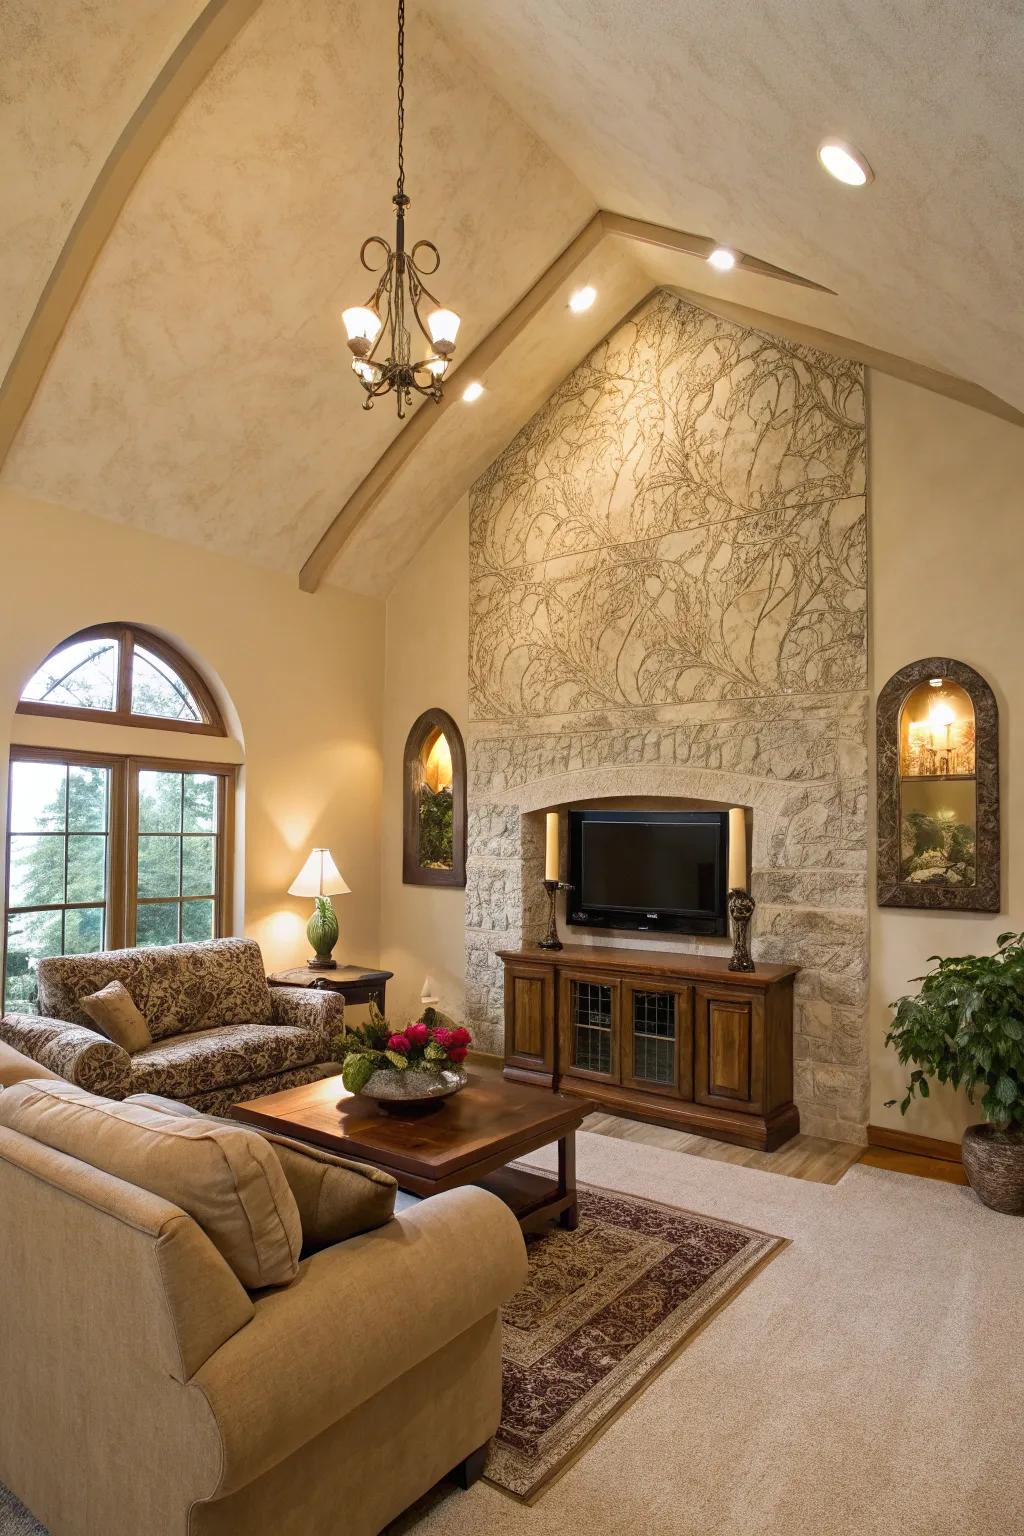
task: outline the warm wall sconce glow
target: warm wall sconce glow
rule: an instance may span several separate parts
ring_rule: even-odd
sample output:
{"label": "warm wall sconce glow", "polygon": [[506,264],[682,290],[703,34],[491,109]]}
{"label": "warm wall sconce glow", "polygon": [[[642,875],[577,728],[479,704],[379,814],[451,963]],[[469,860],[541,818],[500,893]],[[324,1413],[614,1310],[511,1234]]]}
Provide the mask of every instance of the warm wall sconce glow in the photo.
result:
{"label": "warm wall sconce glow", "polygon": [[471,403],[479,399],[484,392],[484,386],[478,381],[474,381],[467,385],[463,393],[462,397],[465,402]]}
{"label": "warm wall sconce glow", "polygon": [[712,250],[706,260],[715,270],[723,272],[732,270],[735,266],[737,261],[736,254],[730,249],[719,246]]}
{"label": "warm wall sconce glow", "polygon": [[825,139],[818,149],[818,159],[823,167],[832,177],[849,186],[862,186],[874,180],[874,174],[865,157],[857,150],[850,145],[836,139]]}
{"label": "warm wall sconce glow", "polygon": [[589,309],[595,302],[597,295],[596,289],[589,284],[573,292],[569,299],[569,308],[574,313],[582,313]]}
{"label": "warm wall sconce glow", "polygon": [[424,764],[424,781],[435,794],[442,789],[451,788],[453,781],[452,757],[448,741],[443,733],[439,733],[431,746]]}

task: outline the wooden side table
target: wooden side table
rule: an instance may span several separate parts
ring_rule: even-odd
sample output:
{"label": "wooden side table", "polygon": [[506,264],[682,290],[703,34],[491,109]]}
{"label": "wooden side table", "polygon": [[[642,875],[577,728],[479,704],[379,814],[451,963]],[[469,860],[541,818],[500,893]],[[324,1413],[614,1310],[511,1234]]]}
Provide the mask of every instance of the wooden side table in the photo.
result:
{"label": "wooden side table", "polygon": [[267,981],[270,986],[296,986],[339,993],[344,997],[346,1004],[353,1005],[375,1003],[384,1014],[386,984],[393,976],[393,972],[340,965],[332,971],[316,971],[304,966],[268,974]]}

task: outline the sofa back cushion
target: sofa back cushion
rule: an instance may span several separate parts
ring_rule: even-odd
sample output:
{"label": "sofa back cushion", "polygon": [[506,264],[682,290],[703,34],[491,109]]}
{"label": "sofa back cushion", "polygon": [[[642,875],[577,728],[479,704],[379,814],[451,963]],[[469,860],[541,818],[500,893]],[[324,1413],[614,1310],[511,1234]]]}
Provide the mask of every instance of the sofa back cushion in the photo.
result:
{"label": "sofa back cushion", "polygon": [[[297,1205],[301,1222],[303,1257],[388,1222],[393,1216],[397,1189],[395,1177],[369,1165],[335,1155],[311,1144],[261,1129],[257,1132],[272,1144]],[[228,1124],[197,1109],[159,1095],[141,1094],[130,1097],[126,1103],[143,1105],[166,1114],[209,1119],[216,1124]]]}
{"label": "sofa back cushion", "polygon": [[69,1083],[36,1081],[19,1082],[0,1093],[0,1124],[165,1199],[192,1217],[212,1242],[243,1286],[249,1290],[288,1283],[297,1272],[303,1238],[298,1209],[274,1150],[255,1132],[205,1119],[172,1116],[138,1105],[99,1098]]}
{"label": "sofa back cushion", "polygon": [[272,1019],[271,998],[259,945],[251,939],[223,939],[200,943],[160,946],[47,958],[40,961],[37,968],[39,1007],[43,1015],[95,1028],[81,1001],[115,981],[121,981],[145,1020],[154,1041],[229,1024],[268,1024]]}

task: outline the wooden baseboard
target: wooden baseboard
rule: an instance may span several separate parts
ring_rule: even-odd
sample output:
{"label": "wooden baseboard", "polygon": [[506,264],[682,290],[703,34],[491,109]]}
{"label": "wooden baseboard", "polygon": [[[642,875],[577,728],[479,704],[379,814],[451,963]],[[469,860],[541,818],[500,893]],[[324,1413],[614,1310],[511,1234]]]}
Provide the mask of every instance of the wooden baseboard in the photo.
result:
{"label": "wooden baseboard", "polygon": [[880,1127],[868,1124],[867,1129],[868,1146],[880,1147],[905,1153],[934,1158],[957,1163],[961,1162],[961,1144],[903,1131]]}

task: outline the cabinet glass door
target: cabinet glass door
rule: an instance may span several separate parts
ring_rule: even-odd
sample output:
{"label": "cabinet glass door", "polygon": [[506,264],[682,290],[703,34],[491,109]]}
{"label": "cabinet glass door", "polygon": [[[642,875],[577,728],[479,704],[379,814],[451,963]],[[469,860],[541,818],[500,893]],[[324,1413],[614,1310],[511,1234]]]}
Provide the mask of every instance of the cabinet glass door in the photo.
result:
{"label": "cabinet glass door", "polygon": [[640,1089],[689,1099],[692,1083],[692,993],[690,988],[637,984],[625,987],[622,1062],[622,1082]]}
{"label": "cabinet glass door", "polygon": [[566,1070],[575,1074],[619,1082],[618,1027],[619,983],[583,974],[563,974],[561,978],[560,1014],[561,1018],[561,1054]]}

